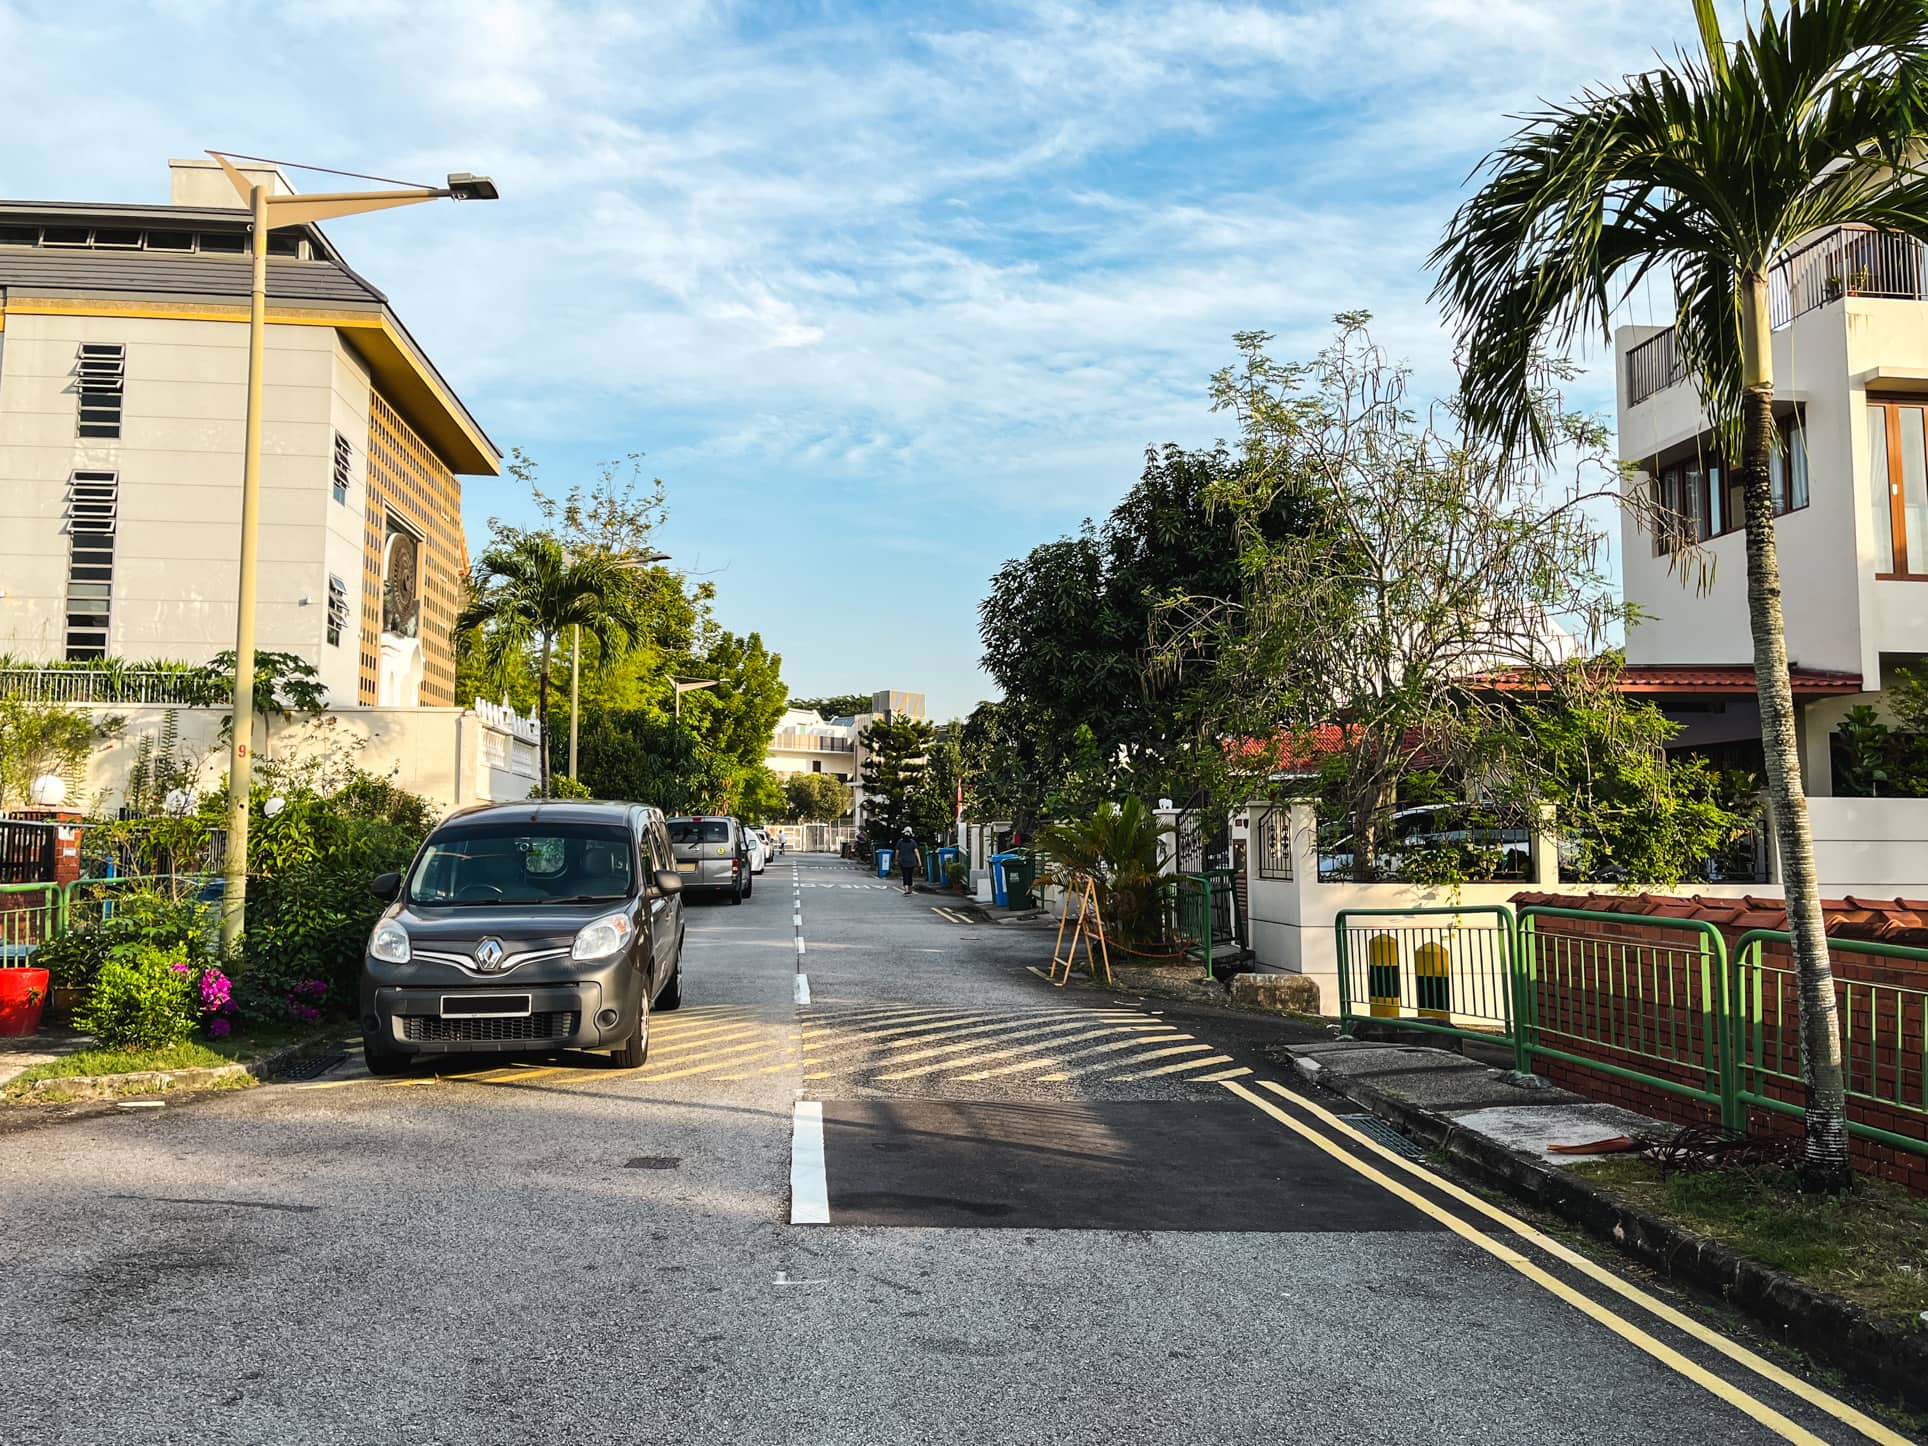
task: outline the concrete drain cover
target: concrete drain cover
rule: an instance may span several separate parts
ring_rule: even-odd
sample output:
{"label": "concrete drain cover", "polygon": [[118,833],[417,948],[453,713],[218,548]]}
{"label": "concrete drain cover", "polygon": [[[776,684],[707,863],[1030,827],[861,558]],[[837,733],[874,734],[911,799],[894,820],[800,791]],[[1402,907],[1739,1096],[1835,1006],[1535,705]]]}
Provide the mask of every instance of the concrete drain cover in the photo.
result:
{"label": "concrete drain cover", "polygon": [[681,1162],[680,1157],[660,1156],[631,1157],[625,1164],[625,1168],[651,1170],[671,1170],[679,1167]]}
{"label": "concrete drain cover", "polygon": [[1424,1158],[1424,1152],[1418,1144],[1388,1124],[1374,1116],[1360,1114],[1345,1117],[1347,1123],[1355,1129],[1407,1159],[1419,1160]]}
{"label": "concrete drain cover", "polygon": [[271,1079],[276,1082],[295,1082],[315,1079],[347,1059],[346,1051],[336,1050],[302,1056],[286,1063],[273,1072]]}

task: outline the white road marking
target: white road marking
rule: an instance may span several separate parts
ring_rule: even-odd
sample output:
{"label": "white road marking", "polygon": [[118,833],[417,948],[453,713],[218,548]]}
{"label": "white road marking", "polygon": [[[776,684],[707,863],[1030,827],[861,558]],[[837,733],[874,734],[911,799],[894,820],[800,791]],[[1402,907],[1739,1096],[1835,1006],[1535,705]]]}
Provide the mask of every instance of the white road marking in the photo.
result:
{"label": "white road marking", "polygon": [[805,953],[805,940],[800,936],[795,939],[796,947],[796,953],[801,958]]}
{"label": "white road marking", "polygon": [[807,974],[800,973],[795,976],[795,1004],[800,1005],[809,1005],[811,1001],[810,988]]}
{"label": "white road marking", "polygon": [[140,1109],[151,1108],[160,1108],[164,1106],[165,1102],[161,1100],[130,1100],[117,1102],[120,1108]]}
{"label": "white road marking", "polygon": [[829,1224],[829,1215],[821,1102],[800,1100],[796,1103],[793,1121],[793,1137],[791,1179],[792,1206],[791,1224]]}

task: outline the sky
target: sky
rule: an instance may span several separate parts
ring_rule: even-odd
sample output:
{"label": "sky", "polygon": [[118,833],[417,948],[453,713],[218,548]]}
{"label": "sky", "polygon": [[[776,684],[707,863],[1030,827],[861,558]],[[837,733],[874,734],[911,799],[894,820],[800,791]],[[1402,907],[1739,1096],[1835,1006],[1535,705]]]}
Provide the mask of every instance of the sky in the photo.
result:
{"label": "sky", "polygon": [[[1281,358],[1316,352],[1338,310],[1369,309],[1377,336],[1434,393],[1450,386],[1450,346],[1424,264],[1478,163],[1526,111],[1637,69],[1692,37],[1692,0],[1126,0],[1113,4],[565,3],[531,0],[306,0],[298,6],[165,0],[139,5],[1,1],[0,195],[40,199],[165,200],[165,158],[218,148],[412,180],[474,170],[498,181],[500,203],[423,206],[331,223],[346,260],[381,287],[499,446],[526,449],[557,488],[633,451],[667,484],[672,514],[657,544],[717,585],[719,620],[779,650],[795,696],[901,688],[926,693],[935,717],[959,716],[996,689],[978,668],[978,604],[1000,563],[1108,511],[1136,479],[1147,444],[1208,445],[1228,429],[1206,395],[1239,330],[1271,331]],[[528,499],[508,477],[464,483],[471,550],[486,544],[488,517],[528,521]],[[1571,399],[1609,414],[1612,378],[1597,348]]]}

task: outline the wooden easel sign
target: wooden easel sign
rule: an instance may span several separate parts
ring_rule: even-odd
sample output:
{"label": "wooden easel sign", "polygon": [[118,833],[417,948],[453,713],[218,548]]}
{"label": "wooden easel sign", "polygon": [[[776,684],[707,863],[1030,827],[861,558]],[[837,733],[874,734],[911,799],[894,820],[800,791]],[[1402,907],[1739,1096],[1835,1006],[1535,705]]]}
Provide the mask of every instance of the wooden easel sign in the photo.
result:
{"label": "wooden easel sign", "polygon": [[[1053,955],[1051,982],[1063,988],[1068,982],[1077,960],[1079,947],[1083,946],[1085,967],[1094,981],[1101,976],[1108,986],[1114,982],[1109,966],[1108,951],[1094,881],[1087,879],[1067,891]],[[1066,925],[1071,924],[1074,900],[1077,914],[1068,948],[1065,942]]]}

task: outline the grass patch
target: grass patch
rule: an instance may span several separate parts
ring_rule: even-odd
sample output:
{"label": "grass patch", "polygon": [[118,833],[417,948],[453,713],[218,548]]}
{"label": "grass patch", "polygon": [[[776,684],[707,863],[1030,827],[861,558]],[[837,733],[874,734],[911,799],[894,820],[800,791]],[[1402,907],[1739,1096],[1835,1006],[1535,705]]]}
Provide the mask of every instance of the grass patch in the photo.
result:
{"label": "grass patch", "polygon": [[16,1093],[18,1088],[41,1080],[82,1076],[110,1075],[146,1071],[217,1067],[246,1058],[260,1057],[285,1045],[337,1033],[341,1025],[319,1031],[312,1025],[267,1026],[217,1039],[198,1039],[158,1049],[102,1048],[82,1050],[32,1066],[7,1082],[5,1093]]}
{"label": "grass patch", "polygon": [[1802,1194],[1792,1171],[1773,1167],[1685,1172],[1665,1176],[1651,1162],[1631,1157],[1577,1163],[1570,1169],[1593,1185],[1660,1218],[1706,1236],[1750,1258],[1882,1314],[1914,1323],[1928,1306],[1928,1202],[1887,1181],[1858,1176],[1853,1191],[1840,1198]]}

